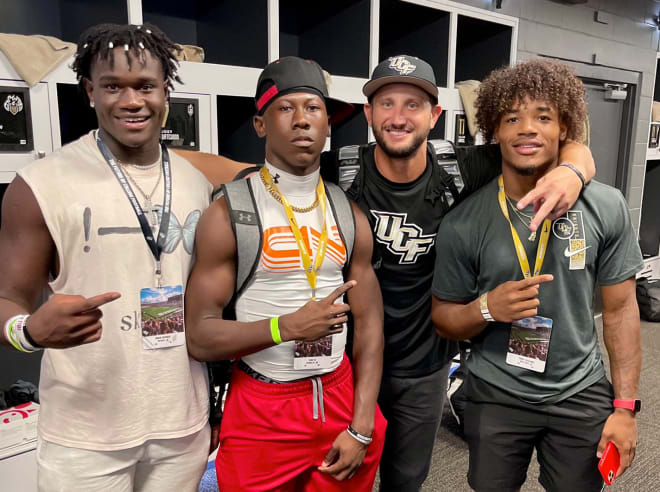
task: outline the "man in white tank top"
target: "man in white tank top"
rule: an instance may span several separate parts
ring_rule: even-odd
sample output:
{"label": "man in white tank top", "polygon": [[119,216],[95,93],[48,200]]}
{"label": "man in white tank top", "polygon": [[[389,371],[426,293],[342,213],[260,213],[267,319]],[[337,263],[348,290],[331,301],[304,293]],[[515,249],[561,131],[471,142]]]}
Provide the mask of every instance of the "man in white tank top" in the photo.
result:
{"label": "man in white tank top", "polygon": [[[383,317],[381,293],[371,265],[372,241],[367,219],[354,203],[355,241],[345,283],[343,273],[348,254],[340,233],[341,227],[326,200],[324,185],[319,175],[320,155],[329,132],[328,113],[337,114],[343,103],[330,99],[321,69],[315,62],[287,56],[268,65],[260,76],[255,97],[257,112],[253,122],[258,135],[266,138],[266,166],[249,180],[263,234],[258,264],[246,288],[242,290],[235,304],[237,322],[222,318],[235,290],[237,246],[224,197],[212,204],[200,220],[196,248],[196,262],[189,280],[186,298],[187,341],[191,356],[202,361],[236,359],[224,412],[216,465],[220,490],[226,492],[277,490],[371,490],[383,446],[386,423],[376,404],[382,369]],[[354,318],[354,369],[345,355],[346,324],[349,308]],[[342,302],[346,292],[350,306]]]}
{"label": "man in white tank top", "polygon": [[[210,199],[211,185],[188,162],[158,144],[161,125],[166,115],[167,96],[173,81],[178,79],[173,52],[175,46],[155,26],[102,25],[92,27],[81,36],[73,67],[98,117],[99,129],[22,169],[5,194],[0,241],[0,323],[4,324],[2,343],[24,352],[45,349],[41,370],[39,432],[37,454],[39,491],[196,491],[207,461],[210,432],[208,424],[208,385],[205,366],[187,356],[183,321],[183,293],[191,264],[195,226]],[[35,310],[43,289],[49,299]]]}

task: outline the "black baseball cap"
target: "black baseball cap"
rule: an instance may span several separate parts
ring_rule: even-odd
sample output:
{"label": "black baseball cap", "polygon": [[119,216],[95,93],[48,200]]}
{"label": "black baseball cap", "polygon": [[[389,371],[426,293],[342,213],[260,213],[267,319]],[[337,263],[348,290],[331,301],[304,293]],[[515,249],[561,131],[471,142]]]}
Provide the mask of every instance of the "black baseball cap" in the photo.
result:
{"label": "black baseball cap", "polygon": [[330,98],[324,74],[319,64],[312,60],[307,60],[293,56],[288,56],[272,62],[265,67],[258,80],[255,101],[258,116],[263,115],[268,106],[278,97],[291,93],[309,93],[319,95],[325,102],[327,111],[331,118],[331,122],[336,122],[344,118],[353,111],[353,105],[334,98]]}
{"label": "black baseball cap", "polygon": [[363,87],[363,94],[370,100],[372,95],[379,89],[387,84],[398,83],[412,84],[421,88],[431,96],[435,104],[437,104],[438,98],[438,90],[434,73],[431,65],[419,58],[407,55],[398,55],[389,58],[381,62],[374,70],[370,79]]}

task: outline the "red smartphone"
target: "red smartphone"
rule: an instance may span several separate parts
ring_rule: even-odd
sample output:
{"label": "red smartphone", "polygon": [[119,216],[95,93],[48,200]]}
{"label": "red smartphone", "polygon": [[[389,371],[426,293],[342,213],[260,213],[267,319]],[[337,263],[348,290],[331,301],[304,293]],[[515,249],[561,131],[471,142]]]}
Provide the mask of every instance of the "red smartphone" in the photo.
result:
{"label": "red smartphone", "polygon": [[611,440],[606,446],[598,465],[598,468],[606,484],[610,485],[612,484],[620,466],[620,456],[618,450]]}

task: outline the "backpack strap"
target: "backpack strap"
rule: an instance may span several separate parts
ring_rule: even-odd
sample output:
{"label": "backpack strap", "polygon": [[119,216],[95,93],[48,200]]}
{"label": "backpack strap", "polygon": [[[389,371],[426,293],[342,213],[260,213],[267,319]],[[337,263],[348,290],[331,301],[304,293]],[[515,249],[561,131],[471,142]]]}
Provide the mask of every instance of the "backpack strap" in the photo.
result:
{"label": "backpack strap", "polygon": [[426,198],[433,203],[439,198],[444,210],[447,212],[454,202],[458,201],[459,197],[459,192],[453,177],[446,171],[443,165],[439,162],[438,155],[441,150],[436,141],[429,141],[427,147],[427,152],[431,159],[432,165],[432,176],[426,191]]}
{"label": "backpack strap", "polygon": [[[250,180],[240,180],[222,185],[220,196],[224,196],[226,201],[229,215],[237,246],[236,284],[234,298],[238,298],[257,268],[263,241],[262,226],[257,210]],[[339,186],[329,182],[324,182],[329,203],[337,224],[339,232],[346,249],[346,259],[344,270],[346,272],[351,259],[355,237],[355,220],[352,208],[347,196]]]}
{"label": "backpack strap", "polygon": [[355,240],[355,219],[350,201],[340,186],[333,183],[324,181],[327,197],[337,225],[340,236],[346,248],[346,259],[344,269],[344,273],[346,274],[352,255],[353,248]]}
{"label": "backpack strap", "polygon": [[234,298],[238,297],[246,286],[247,280],[252,277],[257,266],[261,251],[263,238],[261,222],[258,214],[250,180],[243,179],[222,185],[222,194],[225,198],[237,247],[236,284]]}
{"label": "backpack strap", "polygon": [[342,170],[351,170],[343,173],[344,178],[343,182],[339,180],[339,183],[346,192],[349,198],[357,202],[362,195],[365,181],[364,175],[365,173],[365,153],[375,146],[375,143],[357,146],[346,146],[339,149],[337,153],[337,163],[341,180]]}

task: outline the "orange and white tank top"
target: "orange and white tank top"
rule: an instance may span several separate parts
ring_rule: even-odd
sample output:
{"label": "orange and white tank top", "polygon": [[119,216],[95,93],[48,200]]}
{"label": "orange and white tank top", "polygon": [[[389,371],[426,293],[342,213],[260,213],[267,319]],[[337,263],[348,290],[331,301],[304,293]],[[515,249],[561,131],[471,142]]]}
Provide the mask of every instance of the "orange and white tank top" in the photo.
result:
{"label": "orange and white tank top", "polygon": [[[311,299],[312,291],[303,269],[302,259],[284,208],[265,188],[259,176],[255,175],[250,178],[258,213],[262,224],[263,242],[259,264],[249,284],[235,304],[237,321],[250,322],[294,312]],[[341,333],[333,335],[330,367],[325,369],[303,370],[293,369],[295,341],[286,342],[243,357],[244,362],[258,372],[275,380],[288,381],[330,372],[337,368],[342,360],[346,342],[346,325]],[[344,282],[342,270],[346,261],[346,250],[338,230],[335,218],[328,203],[326,210],[329,237],[326,253],[317,278],[316,299],[323,299]],[[304,208],[314,203],[320,170],[305,176],[292,175],[266,163],[271,175],[277,179],[277,187],[293,206]],[[317,206],[314,210],[306,213],[294,212],[304,240],[312,254],[312,258],[316,257],[323,225],[321,207]]]}

